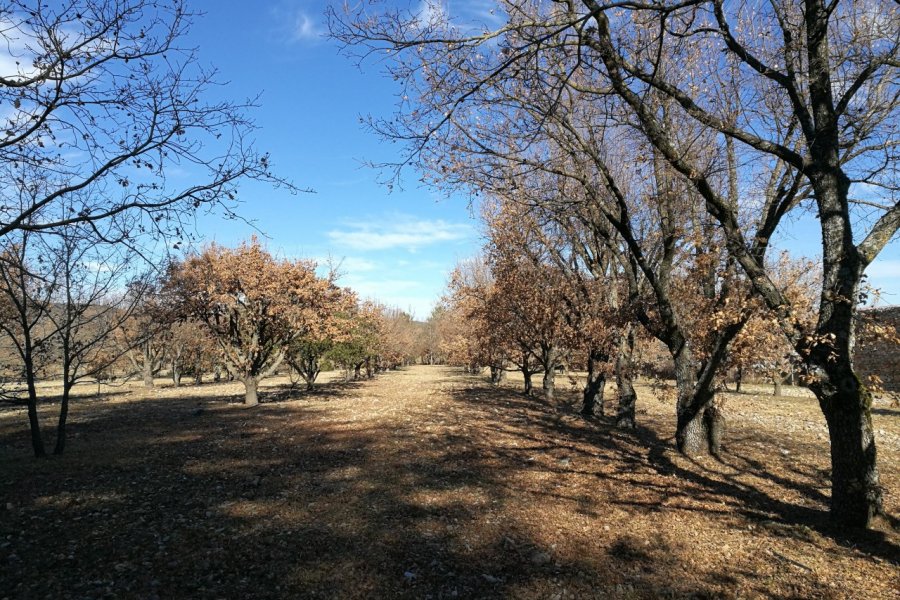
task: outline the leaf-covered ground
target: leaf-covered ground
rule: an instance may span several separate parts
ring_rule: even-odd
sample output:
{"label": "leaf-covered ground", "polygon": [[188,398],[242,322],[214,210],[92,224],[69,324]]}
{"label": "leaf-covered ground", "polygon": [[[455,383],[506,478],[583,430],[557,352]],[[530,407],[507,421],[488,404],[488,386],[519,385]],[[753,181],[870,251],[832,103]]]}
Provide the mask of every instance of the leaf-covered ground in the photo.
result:
{"label": "leaf-covered ground", "polygon": [[[30,457],[24,412],[19,408],[0,411],[0,598],[212,598],[375,597],[642,598],[661,597],[900,598],[900,535],[886,518],[874,532],[836,531],[827,525],[828,447],[822,418],[813,399],[733,394],[726,405],[730,419],[724,462],[685,459],[673,452],[673,407],[646,388],[639,389],[639,428],[634,434],[613,430],[605,419],[586,420],[577,415],[576,391],[562,390],[556,403],[521,397],[513,387],[493,389],[483,380],[446,367],[413,367],[361,383],[324,385],[311,395],[264,387],[263,406],[244,409],[235,384],[125,392],[75,404],[68,454],[39,462]],[[886,507],[891,515],[900,513],[900,411],[881,404],[875,409]],[[47,425],[55,407],[44,408]]]}

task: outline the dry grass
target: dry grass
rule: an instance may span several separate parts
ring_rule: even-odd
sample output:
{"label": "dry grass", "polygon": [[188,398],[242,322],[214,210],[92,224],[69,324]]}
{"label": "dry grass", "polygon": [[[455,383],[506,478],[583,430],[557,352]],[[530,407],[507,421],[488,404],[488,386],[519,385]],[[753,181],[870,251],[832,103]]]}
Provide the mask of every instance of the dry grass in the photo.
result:
{"label": "dry grass", "polygon": [[[39,462],[29,457],[24,412],[9,408],[0,413],[0,598],[414,597],[615,598],[674,597],[897,598],[900,535],[885,522],[879,531],[859,533],[832,529],[827,525],[828,450],[822,417],[811,398],[732,395],[727,404],[730,420],[725,461],[684,459],[672,450],[673,408],[648,389],[639,389],[639,429],[634,433],[615,431],[605,419],[585,420],[577,415],[577,394],[560,378],[561,398],[553,404],[522,397],[512,387],[492,388],[483,380],[444,367],[415,367],[357,384],[329,383],[310,395],[288,391],[279,380],[263,390],[266,404],[248,411],[239,404],[241,385],[211,385],[141,392],[125,386],[108,399],[79,401],[73,410],[69,454]],[[875,409],[886,507],[892,515],[900,510],[900,411],[884,406]],[[54,406],[44,408],[48,425]]]}

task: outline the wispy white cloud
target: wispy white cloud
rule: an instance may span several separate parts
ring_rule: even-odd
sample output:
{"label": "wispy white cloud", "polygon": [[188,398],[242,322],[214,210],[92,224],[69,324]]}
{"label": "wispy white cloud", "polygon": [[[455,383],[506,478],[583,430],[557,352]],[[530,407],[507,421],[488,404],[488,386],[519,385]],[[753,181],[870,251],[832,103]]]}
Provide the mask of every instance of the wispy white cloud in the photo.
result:
{"label": "wispy white cloud", "polygon": [[384,250],[398,248],[404,248],[413,251],[419,248],[435,244],[463,240],[471,236],[473,229],[468,223],[452,223],[442,220],[427,220],[404,216],[400,216],[381,223],[365,223],[359,222],[347,223],[347,229],[328,231],[328,236],[336,245],[357,250]]}
{"label": "wispy white cloud", "polygon": [[316,41],[322,38],[325,32],[315,18],[301,10],[295,13],[293,21],[293,41]]}
{"label": "wispy white cloud", "polygon": [[297,0],[276,2],[269,10],[274,36],[278,41],[285,44],[310,43],[322,41],[327,33],[323,24],[322,7],[319,2],[308,0],[299,0],[299,6]]}

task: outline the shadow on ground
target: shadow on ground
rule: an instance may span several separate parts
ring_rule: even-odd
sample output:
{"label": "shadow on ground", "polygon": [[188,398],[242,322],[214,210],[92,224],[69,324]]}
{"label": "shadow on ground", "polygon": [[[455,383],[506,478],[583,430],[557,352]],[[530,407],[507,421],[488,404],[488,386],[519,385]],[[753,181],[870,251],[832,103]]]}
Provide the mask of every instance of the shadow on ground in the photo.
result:
{"label": "shadow on ground", "polygon": [[[718,506],[728,526],[750,521],[795,540],[806,530],[830,536],[821,508],[808,508],[775,498],[769,488],[786,488],[819,506],[825,498],[801,463],[797,475],[775,481],[757,461],[734,452],[718,471],[672,459],[669,442],[647,426],[632,433],[617,432],[601,419],[588,424],[565,404],[550,406],[442,368],[420,381],[408,373],[389,373],[369,382],[325,385],[310,395],[283,389],[268,392],[260,408],[246,410],[229,397],[202,395],[184,399],[162,398],[118,404],[98,402],[72,419],[69,455],[36,462],[21,450],[24,433],[0,421],[0,450],[7,459],[0,468],[0,596],[73,598],[368,597],[452,598],[711,597],[750,595],[776,597],[841,596],[812,577],[793,591],[772,590],[739,565],[728,571],[699,568],[692,557],[690,540],[651,539],[629,526],[628,518],[654,519],[654,515],[674,510],[710,519],[709,506]],[[872,555],[896,560],[896,547],[872,537],[860,541]],[[755,486],[744,481],[748,473],[770,484]],[[559,483],[574,478],[589,485]]]}

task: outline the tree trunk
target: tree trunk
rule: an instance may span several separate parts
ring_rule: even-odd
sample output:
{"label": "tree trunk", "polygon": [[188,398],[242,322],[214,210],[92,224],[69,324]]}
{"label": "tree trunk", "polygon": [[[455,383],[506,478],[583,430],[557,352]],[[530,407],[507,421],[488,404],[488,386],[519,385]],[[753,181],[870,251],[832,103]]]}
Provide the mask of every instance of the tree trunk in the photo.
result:
{"label": "tree trunk", "polygon": [[144,359],[142,367],[142,375],[144,386],[150,388],[154,387],[154,377],[152,359],[146,350],[144,354]]}
{"label": "tree trunk", "polygon": [[26,366],[26,377],[28,389],[28,414],[32,446],[35,457],[46,457],[46,452],[40,428],[39,418],[37,411],[37,396],[33,373]]}
{"label": "tree trunk", "polygon": [[619,343],[616,364],[616,373],[618,404],[616,419],[616,426],[620,428],[636,428],[635,408],[636,402],[636,394],[633,384],[633,358],[635,339],[634,328],[632,324],[626,325]]}
{"label": "tree trunk", "polygon": [[503,380],[505,376],[505,371],[502,366],[494,364],[490,366],[490,380],[493,386],[499,385]]}
{"label": "tree trunk", "polygon": [[601,352],[594,350],[588,352],[587,371],[587,379],[585,387],[583,391],[583,401],[581,414],[585,416],[593,416],[596,410],[601,417],[605,414],[604,395],[606,380],[606,374],[600,366],[600,362],[605,362],[605,358]]}
{"label": "tree trunk", "polygon": [[773,396],[782,396],[782,379],[779,373],[774,379],[774,389]]}
{"label": "tree trunk", "polygon": [[177,362],[173,361],[171,366],[172,372],[172,376],[174,387],[180,387],[182,375]]}
{"label": "tree trunk", "polygon": [[871,417],[871,393],[859,384],[858,378],[850,370],[842,386],[833,386],[826,382],[813,386],[828,425],[831,448],[831,514],[833,519],[842,524],[859,527],[868,527],[873,517],[882,512],[882,493],[877,466],[875,437]]}
{"label": "tree trunk", "polygon": [[551,402],[554,398],[555,390],[555,369],[552,364],[549,367],[545,366],[544,369],[542,383],[542,387],[545,399]]}
{"label": "tree trunk", "polygon": [[533,392],[532,374],[530,370],[526,368],[527,369],[522,369],[524,380],[524,394],[527,396],[531,396]]}
{"label": "tree trunk", "polygon": [[738,366],[737,370],[736,381],[736,392],[741,394],[742,388],[743,370],[743,366]]}
{"label": "tree trunk", "polygon": [[64,375],[63,391],[57,428],[56,443],[55,442],[54,454],[59,455],[63,454],[66,442],[67,424],[67,420],[69,405],[69,401],[71,386],[67,381],[69,375]]}
{"label": "tree trunk", "polygon": [[217,364],[214,367],[214,372],[213,377],[215,382],[217,383],[221,381],[222,375],[221,369],[221,365]]}
{"label": "tree trunk", "polygon": [[707,409],[711,407],[714,395],[711,386],[698,386],[692,357],[686,348],[675,354],[675,365],[677,396],[676,444],[679,451],[686,456],[698,456],[710,453],[714,444],[712,436],[715,430],[720,432],[722,428],[718,422],[722,415],[717,410],[707,418]]}
{"label": "tree trunk", "polygon": [[248,376],[243,381],[245,388],[245,399],[244,404],[247,406],[255,406],[259,404],[258,393],[258,388],[259,380],[254,376]]}

